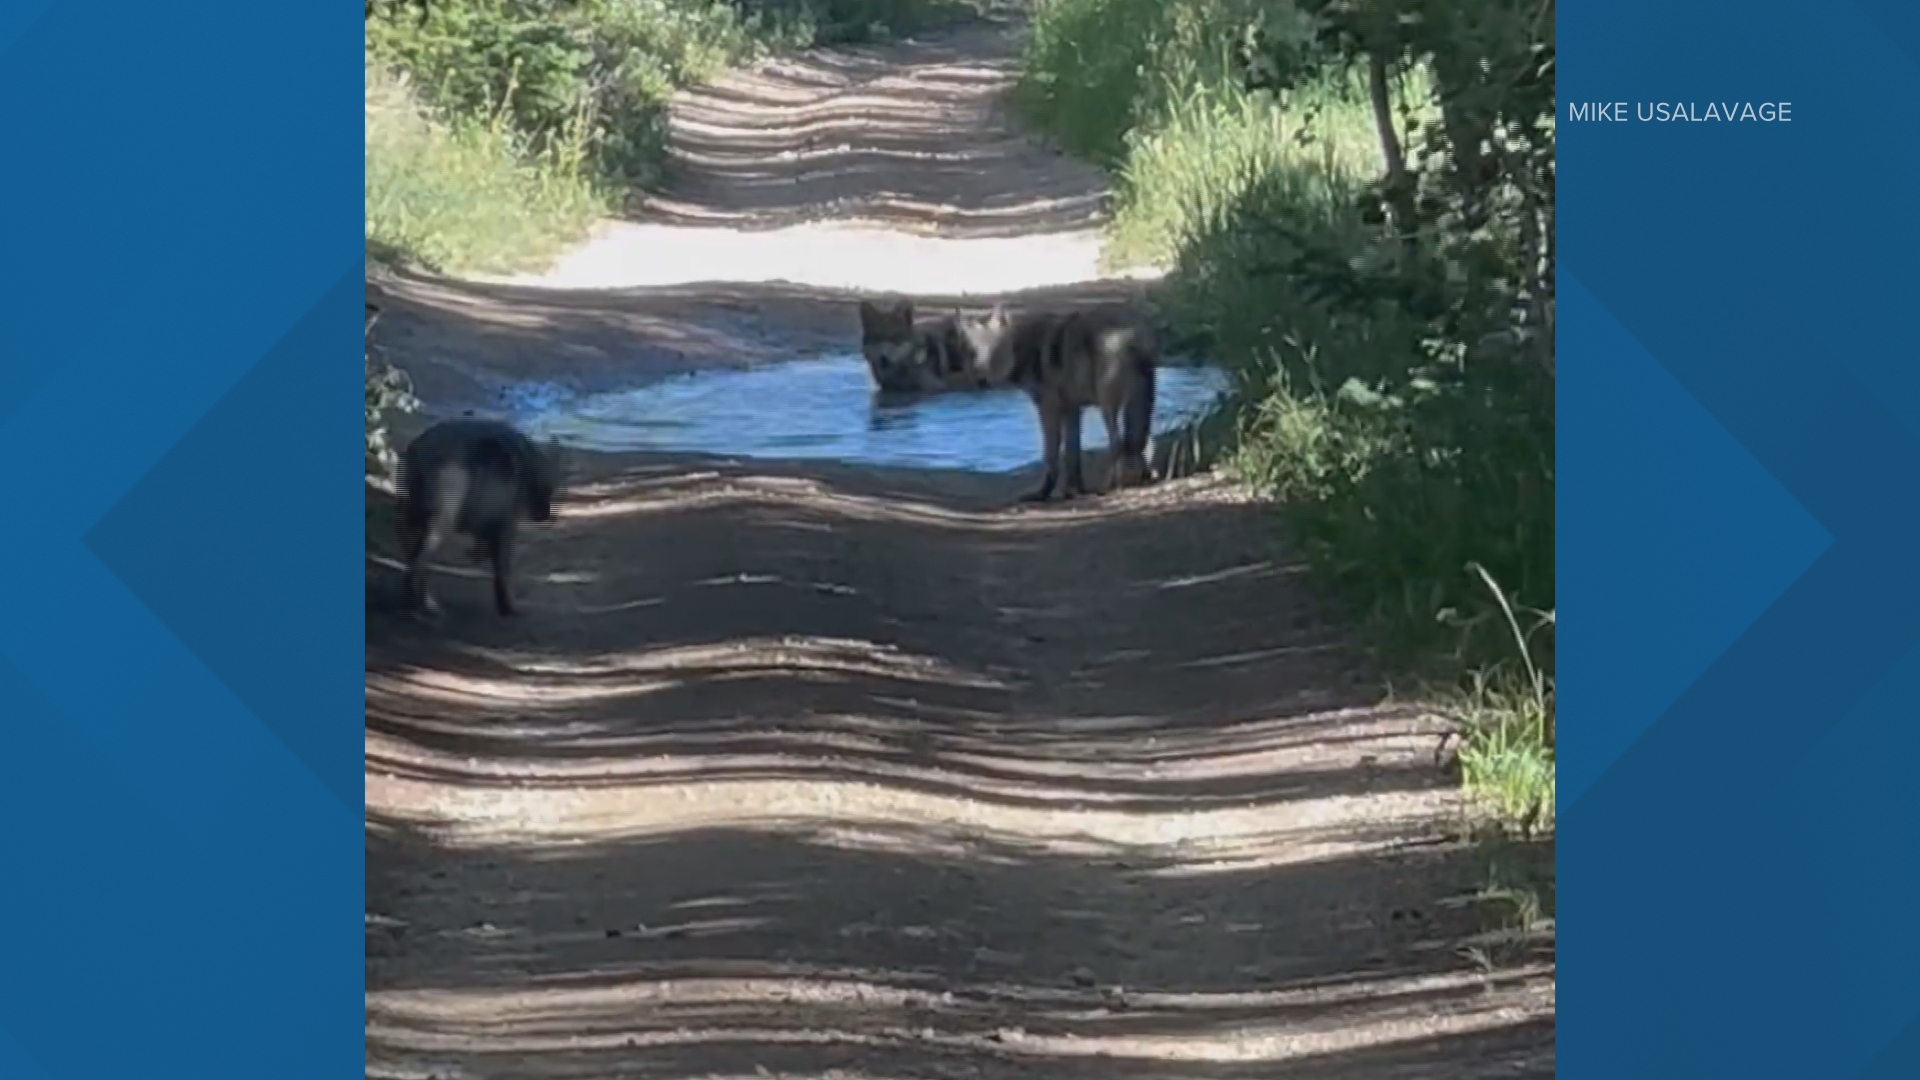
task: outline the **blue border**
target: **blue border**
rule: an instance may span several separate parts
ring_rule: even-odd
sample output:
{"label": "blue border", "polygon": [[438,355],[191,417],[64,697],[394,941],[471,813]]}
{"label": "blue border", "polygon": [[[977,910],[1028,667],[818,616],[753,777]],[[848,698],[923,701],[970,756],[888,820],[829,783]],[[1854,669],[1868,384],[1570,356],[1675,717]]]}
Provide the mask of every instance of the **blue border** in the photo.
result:
{"label": "blue border", "polygon": [[0,305],[0,452],[13,493],[0,534],[0,818],[6,837],[0,864],[0,1075],[35,1078],[342,1077],[364,1070],[363,700],[364,568],[359,405],[364,182],[359,29],[344,4],[66,2],[13,4],[0,11],[0,129],[5,139]]}
{"label": "blue border", "polygon": [[[1920,6],[1883,0],[1821,4],[1747,0],[1684,4],[1573,0],[1558,11],[1560,128],[1559,509],[1561,776],[1560,960],[1565,982],[1557,1055],[1563,1077],[1920,1077],[1920,937],[1907,931],[1920,902],[1914,855],[1920,812],[1909,763],[1920,759],[1914,688],[1920,679],[1920,498],[1920,376],[1911,329],[1920,269],[1920,207],[1908,196],[1920,141]],[[1588,101],[1791,102],[1789,122],[1569,122],[1569,104]]]}
{"label": "blue border", "polygon": [[[8,942],[0,957],[0,1075],[30,1077],[338,1077],[364,1065],[359,728],[363,602],[355,384],[363,174],[349,8],[220,2],[187,5],[19,3],[0,11],[0,102],[7,138],[0,443],[16,492],[0,542],[0,719]],[[1920,500],[1908,494],[1920,453],[1920,375],[1910,331],[1920,213],[1908,193],[1920,124],[1920,13],[1895,2],[1666,4],[1577,0],[1561,9],[1561,100],[1790,100],[1790,125],[1562,124],[1562,705],[1566,712],[1560,937],[1567,992],[1559,1066],[1566,1076],[1920,1076],[1920,940],[1906,931],[1916,904],[1913,683],[1920,677]]]}

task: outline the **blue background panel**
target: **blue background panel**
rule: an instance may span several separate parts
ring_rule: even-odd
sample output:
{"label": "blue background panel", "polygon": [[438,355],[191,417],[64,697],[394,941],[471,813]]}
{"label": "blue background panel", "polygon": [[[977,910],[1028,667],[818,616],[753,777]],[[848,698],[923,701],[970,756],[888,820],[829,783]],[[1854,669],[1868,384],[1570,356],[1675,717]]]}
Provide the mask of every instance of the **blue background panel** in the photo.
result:
{"label": "blue background panel", "polygon": [[[1920,137],[1920,24],[1910,3],[1671,2],[1571,0],[1559,6],[1561,373],[1559,405],[1562,772],[1559,1062],[1563,1077],[1920,1077],[1920,941],[1903,929],[1920,906],[1920,796],[1906,774],[1914,755],[1920,628],[1919,372],[1912,331],[1920,209],[1906,194]],[[1791,101],[1790,123],[1567,122],[1569,101]]]}
{"label": "blue background panel", "polygon": [[344,4],[41,2],[0,4],[0,206],[0,452],[12,489],[0,538],[0,831],[0,1077],[350,1077],[364,1071],[363,782],[364,521],[358,469],[364,162],[360,27]]}

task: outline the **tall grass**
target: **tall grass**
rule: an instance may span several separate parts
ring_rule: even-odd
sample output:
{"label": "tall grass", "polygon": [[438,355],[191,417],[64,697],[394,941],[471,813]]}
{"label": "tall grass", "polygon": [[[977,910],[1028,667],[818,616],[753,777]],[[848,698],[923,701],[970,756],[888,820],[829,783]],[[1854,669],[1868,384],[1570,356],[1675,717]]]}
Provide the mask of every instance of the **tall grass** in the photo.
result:
{"label": "tall grass", "polygon": [[980,15],[1004,6],[1016,6],[1024,0],[732,0],[732,6],[789,41],[812,45],[854,44],[900,37]]}
{"label": "tall grass", "polygon": [[1554,678],[1535,661],[1536,631],[1552,629],[1553,612],[1534,612],[1533,633],[1523,627],[1509,598],[1483,566],[1472,566],[1497,603],[1505,627],[1512,635],[1514,662],[1472,672],[1470,684],[1455,700],[1472,736],[1460,754],[1464,783],[1483,805],[1505,820],[1519,823],[1525,831],[1553,827],[1557,811],[1554,751],[1556,743]]}
{"label": "tall grass", "polygon": [[439,0],[423,8],[384,9],[367,20],[368,235],[376,253],[414,259],[447,270],[503,270],[535,267],[583,234],[588,224],[632,191],[661,182],[666,145],[668,100],[675,91],[756,56],[830,40],[857,40],[907,32],[974,11],[983,0]]}
{"label": "tall grass", "polygon": [[1257,186],[1281,175],[1303,188],[1295,193],[1302,209],[1337,206],[1380,172],[1380,152],[1362,89],[1354,80],[1328,78],[1291,95],[1285,103],[1247,92],[1233,82],[1217,78],[1163,90],[1151,122],[1127,133],[1125,155],[1117,173],[1119,210],[1107,253],[1111,262],[1160,263],[1177,259],[1189,240],[1221,225]]}
{"label": "tall grass", "polygon": [[[1245,90],[1233,57],[1247,27],[1258,22],[1304,40],[1309,26],[1264,0],[1036,0],[1016,100],[1029,120],[1055,136],[1064,147],[1106,166],[1115,174],[1118,200],[1108,251],[1109,262],[1167,262],[1199,231],[1222,220],[1254,185],[1276,174],[1318,168],[1353,189],[1378,174],[1381,154],[1359,76],[1332,74],[1279,100]],[[1336,202],[1348,191],[1321,193]]]}
{"label": "tall grass", "polygon": [[[1550,821],[1552,773],[1552,632],[1525,639],[1525,677],[1513,673],[1512,610],[1553,610],[1553,419],[1551,378],[1525,365],[1488,361],[1469,346],[1487,328],[1448,309],[1497,313],[1502,297],[1463,274],[1446,243],[1417,254],[1388,239],[1368,211],[1368,191],[1385,169],[1362,72],[1324,61],[1281,97],[1249,91],[1234,61],[1236,47],[1255,23],[1300,56],[1317,48],[1310,24],[1282,0],[1035,0],[1018,100],[1030,120],[1114,173],[1118,199],[1106,249],[1109,263],[1156,263],[1169,270],[1163,305],[1177,340],[1190,343],[1230,368],[1236,387],[1209,447],[1223,466],[1275,498],[1284,531],[1359,614],[1389,665],[1450,686],[1476,730],[1462,756],[1468,786],[1504,815],[1522,814],[1544,801]],[[1435,119],[1431,81],[1417,68],[1397,71],[1392,89],[1399,130]],[[1472,242],[1500,248],[1498,235]]]}
{"label": "tall grass", "polygon": [[370,251],[404,257],[438,269],[502,272],[544,262],[579,235],[606,208],[606,198],[584,171],[579,142],[553,142],[541,151],[531,151],[520,134],[487,118],[437,115],[419,103],[407,78],[370,60],[366,75],[366,232]]}
{"label": "tall grass", "polygon": [[[995,0],[438,0],[424,5],[383,5],[366,23],[366,236],[370,260],[409,261],[447,272],[511,272],[545,265],[629,194],[662,179],[668,99],[677,89],[712,77],[726,66],[768,52],[821,42],[864,40],[912,31],[990,8]],[[371,477],[391,466],[386,419],[412,402],[401,376],[375,356],[370,343],[367,358],[367,469]]]}
{"label": "tall grass", "polygon": [[422,101],[444,116],[484,121],[497,130],[513,132],[522,151],[537,156],[568,142],[584,152],[583,162],[595,179],[617,187],[656,182],[665,142],[665,104],[675,88],[710,77],[726,64],[782,42],[776,29],[763,32],[759,21],[742,17],[732,5],[709,0],[443,0],[428,7],[423,17],[410,13],[368,19],[368,52],[382,64],[406,73]]}

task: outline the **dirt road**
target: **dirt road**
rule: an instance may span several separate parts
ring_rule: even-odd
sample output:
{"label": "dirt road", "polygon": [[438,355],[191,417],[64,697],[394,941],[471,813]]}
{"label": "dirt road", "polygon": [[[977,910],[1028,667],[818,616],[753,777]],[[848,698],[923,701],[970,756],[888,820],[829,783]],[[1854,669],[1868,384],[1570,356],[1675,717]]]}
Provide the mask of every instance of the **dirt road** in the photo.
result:
{"label": "dirt road", "polygon": [[[368,589],[368,1076],[444,1078],[915,1077],[1471,1078],[1553,1074],[1552,949],[1463,950],[1498,914],[1471,899],[1486,877],[1485,855],[1458,842],[1458,781],[1439,745],[1445,725],[1417,708],[1381,706],[1377,683],[1281,548],[1264,511],[1204,478],[1061,508],[1009,509],[1025,479],[583,454],[558,522],[523,545],[519,619],[493,618],[479,567],[451,565],[435,584],[448,615],[431,630],[392,614],[395,580],[378,505]],[[648,209],[653,226],[688,230],[703,205],[784,244],[819,216],[874,219],[865,231],[960,243],[1027,192],[1068,208],[1098,201],[1086,170],[1016,138],[991,101],[1007,67],[1005,35],[975,29],[919,45],[821,55],[689,96],[683,119],[724,100],[771,135],[738,136],[745,124],[682,123],[684,163],[670,199]],[[824,281],[782,286],[739,275],[730,283],[473,284],[393,277],[379,287],[389,314],[378,338],[438,410],[485,405],[494,384],[522,376],[622,386],[668,371],[854,344],[851,295]],[[907,97],[932,81],[998,163],[949,170],[938,153],[896,154],[928,119]],[[822,160],[784,156],[789,138],[852,112],[869,114]],[[1137,284],[1058,282],[1053,299],[1131,301]],[[765,171],[838,169],[862,182],[750,183],[762,157]]]}

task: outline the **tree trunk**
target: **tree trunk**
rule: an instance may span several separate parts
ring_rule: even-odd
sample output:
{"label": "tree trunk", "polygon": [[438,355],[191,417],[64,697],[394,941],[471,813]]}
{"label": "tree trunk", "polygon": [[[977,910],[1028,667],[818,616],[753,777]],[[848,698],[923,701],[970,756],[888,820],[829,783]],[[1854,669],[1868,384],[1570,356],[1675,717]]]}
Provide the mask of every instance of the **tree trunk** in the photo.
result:
{"label": "tree trunk", "polygon": [[1456,189],[1464,199],[1470,219],[1478,219],[1487,178],[1481,145],[1486,128],[1486,117],[1477,115],[1464,104],[1481,81],[1476,63],[1470,60],[1463,62],[1435,56],[1434,73],[1439,94],[1442,126],[1451,150]]}
{"label": "tree trunk", "polygon": [[1391,183],[1399,184],[1405,173],[1404,156],[1393,119],[1386,61],[1378,51],[1372,51],[1368,59],[1369,93],[1388,178]]}
{"label": "tree trunk", "polygon": [[1399,237],[1412,232],[1412,189],[1407,174],[1404,154],[1393,116],[1386,56],[1377,48],[1368,53],[1369,95],[1382,151],[1386,175],[1385,188],[1389,217],[1389,232]]}

